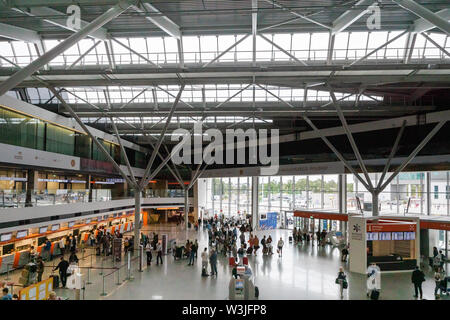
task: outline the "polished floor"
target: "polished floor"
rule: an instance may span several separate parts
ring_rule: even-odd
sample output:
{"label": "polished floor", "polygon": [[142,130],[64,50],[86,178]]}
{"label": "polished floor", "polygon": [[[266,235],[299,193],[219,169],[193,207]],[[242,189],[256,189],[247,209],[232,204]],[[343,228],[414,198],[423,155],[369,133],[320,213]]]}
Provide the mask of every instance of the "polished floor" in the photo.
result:
{"label": "polished floor", "polygon": [[[219,255],[218,277],[201,277],[201,261],[197,260],[194,266],[188,266],[188,260],[175,261],[170,255],[163,258],[164,264],[157,266],[154,262],[142,272],[137,271],[137,260],[132,263],[131,280],[126,280],[128,276],[125,265],[120,269],[119,274],[112,269],[89,269],[89,278],[91,284],[87,284],[81,298],[88,299],[111,299],[116,300],[139,299],[191,299],[195,300],[214,299],[227,299],[231,270],[227,264],[228,258]],[[273,230],[271,231],[257,231],[258,237],[271,234],[275,242],[282,236],[285,241],[283,257],[279,258],[277,254],[270,256],[262,256],[260,251],[257,256],[249,256],[249,263],[255,275],[255,284],[259,287],[260,299],[340,300],[338,285],[334,282],[340,265],[347,269],[347,264],[340,262],[340,251],[330,246],[318,247],[314,244],[296,246],[287,242],[290,231],[284,230]],[[411,273],[382,274],[380,300],[413,300],[413,287],[410,280]],[[349,287],[344,293],[344,300],[357,300],[366,299],[366,276],[346,271],[348,275]],[[99,268],[113,268],[111,258],[102,261],[100,257],[92,256],[88,250],[80,264],[83,268],[91,266]],[[200,244],[199,254],[207,242],[207,235],[205,231],[193,232],[177,234],[176,238],[183,242],[186,238],[198,239]],[[431,272],[426,270],[427,280],[423,285],[424,299],[434,299],[434,283]],[[74,291],[67,289],[57,289],[57,295],[74,300]],[[9,275],[15,282],[20,273],[16,271]],[[82,268],[84,280],[87,280],[87,269]],[[50,274],[50,267],[43,278]],[[1,275],[0,280],[5,278]]]}

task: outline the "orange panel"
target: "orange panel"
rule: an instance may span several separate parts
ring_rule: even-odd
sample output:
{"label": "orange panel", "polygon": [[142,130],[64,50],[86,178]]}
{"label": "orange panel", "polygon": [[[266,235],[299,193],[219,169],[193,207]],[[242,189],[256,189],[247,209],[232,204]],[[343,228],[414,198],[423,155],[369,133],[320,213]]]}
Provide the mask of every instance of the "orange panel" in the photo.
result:
{"label": "orange panel", "polygon": [[42,245],[38,247],[37,248],[37,254],[38,252],[40,256],[43,246]]}
{"label": "orange panel", "polygon": [[148,221],[148,214],[149,213],[145,212],[143,214],[143,225],[147,225]]}
{"label": "orange panel", "polygon": [[50,253],[53,255],[54,250],[55,242],[52,242],[51,244],[51,248]]}
{"label": "orange panel", "polygon": [[111,229],[111,234],[113,234],[115,230],[116,227],[114,225]]}
{"label": "orange panel", "polygon": [[13,267],[16,268],[18,267],[20,258],[20,254],[21,254],[20,252],[16,252],[14,258]]}
{"label": "orange panel", "polygon": [[0,268],[2,264],[2,257],[0,257]]}

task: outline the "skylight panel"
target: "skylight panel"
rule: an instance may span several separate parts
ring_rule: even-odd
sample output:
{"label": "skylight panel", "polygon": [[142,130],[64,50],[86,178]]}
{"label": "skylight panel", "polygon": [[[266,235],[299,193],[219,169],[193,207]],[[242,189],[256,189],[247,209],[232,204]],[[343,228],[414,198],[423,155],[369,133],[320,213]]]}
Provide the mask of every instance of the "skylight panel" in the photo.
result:
{"label": "skylight panel", "polygon": [[[218,39],[218,50],[220,53],[224,51],[234,44],[236,42],[236,38],[235,35],[220,35]],[[219,62],[230,62],[234,61],[234,59],[236,47],[223,55],[219,60]]]}

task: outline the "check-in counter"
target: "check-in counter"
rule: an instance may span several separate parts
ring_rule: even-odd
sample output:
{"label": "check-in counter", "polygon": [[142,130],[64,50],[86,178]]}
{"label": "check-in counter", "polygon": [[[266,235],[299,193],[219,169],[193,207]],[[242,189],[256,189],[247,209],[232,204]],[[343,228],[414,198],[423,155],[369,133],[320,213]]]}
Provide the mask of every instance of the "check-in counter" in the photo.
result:
{"label": "check-in counter", "polygon": [[6,273],[8,269],[12,271],[15,257],[15,253],[10,253],[12,254],[3,255],[1,258],[0,274],[1,273]]}
{"label": "check-in counter", "polygon": [[31,257],[30,250],[21,250],[23,251],[16,252],[15,255],[14,268],[19,268],[25,265],[29,262]]}

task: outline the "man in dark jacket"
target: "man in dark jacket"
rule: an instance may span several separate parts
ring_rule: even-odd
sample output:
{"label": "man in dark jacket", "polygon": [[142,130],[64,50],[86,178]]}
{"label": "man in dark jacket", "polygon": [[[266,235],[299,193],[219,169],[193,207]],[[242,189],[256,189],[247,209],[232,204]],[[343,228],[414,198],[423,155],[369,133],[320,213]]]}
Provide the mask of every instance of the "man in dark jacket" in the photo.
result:
{"label": "man in dark jacket", "polygon": [[414,285],[415,293],[414,297],[417,298],[418,296],[418,291],[420,294],[420,298],[421,300],[423,295],[422,290],[422,282],[426,281],[425,280],[425,276],[423,272],[423,271],[420,270],[418,266],[416,266],[415,269],[412,274],[411,278],[412,282]]}
{"label": "man in dark jacket", "polygon": [[66,287],[67,275],[67,270],[69,266],[69,265],[68,261],[65,260],[63,256],[62,255],[61,260],[57,266],[52,270],[54,271],[59,270],[60,277],[61,281],[63,287]]}

